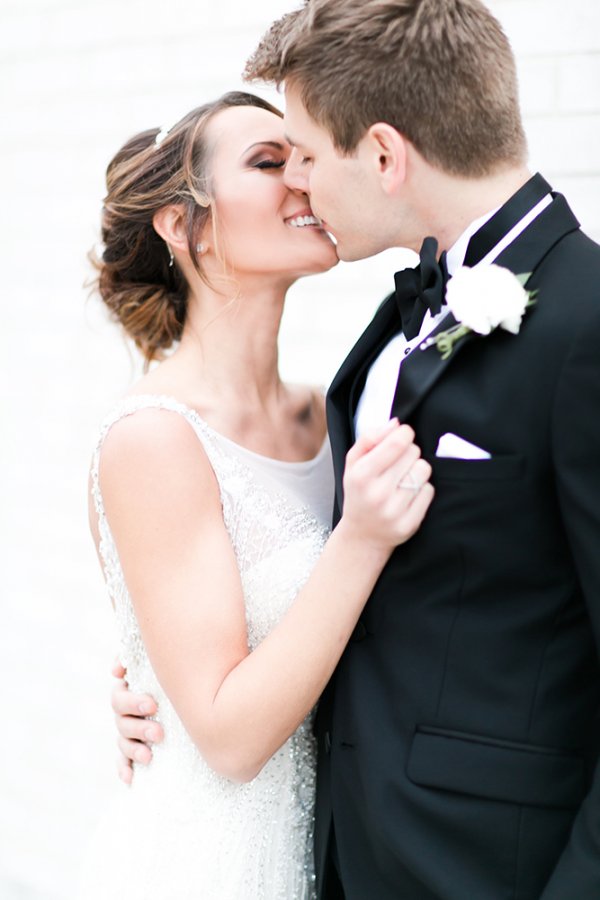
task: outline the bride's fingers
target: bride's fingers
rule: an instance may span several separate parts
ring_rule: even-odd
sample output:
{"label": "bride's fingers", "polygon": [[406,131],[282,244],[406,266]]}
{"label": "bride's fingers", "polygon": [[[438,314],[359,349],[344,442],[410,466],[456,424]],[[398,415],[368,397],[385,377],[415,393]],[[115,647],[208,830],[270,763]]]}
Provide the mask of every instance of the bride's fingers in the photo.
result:
{"label": "bride's fingers", "polygon": [[399,426],[398,420],[394,418],[389,421],[381,428],[367,433],[358,438],[346,454],[346,462],[352,465],[362,457],[370,452],[389,435],[397,432],[401,429],[405,429],[409,426]]}
{"label": "bride's fingers", "polygon": [[420,455],[420,450],[414,443],[414,433],[409,426],[399,426],[396,430],[389,433],[376,446],[353,461],[347,457],[345,477],[358,485],[375,481],[388,469],[406,456],[407,460],[406,468]]}
{"label": "bride's fingers", "polygon": [[133,770],[131,762],[120,752],[117,759],[117,770],[119,778],[126,784],[130,785],[133,780]]}
{"label": "bride's fingers", "polygon": [[113,690],[111,696],[111,703],[113,711],[118,715],[141,716],[155,715],[157,712],[157,704],[151,696],[143,694],[135,694],[128,689],[124,681],[120,681]]}
{"label": "bride's fingers", "polygon": [[[385,484],[385,511],[388,519],[396,523],[399,530],[400,542],[408,539],[416,529],[414,525],[415,520],[419,525],[423,516],[420,511],[427,508],[431,502],[433,495],[429,479],[431,475],[431,467],[425,460],[419,459],[407,470],[399,464],[390,468],[382,480]],[[416,512],[409,512],[416,503]],[[419,501],[422,495],[426,498],[426,502]]]}
{"label": "bride's fingers", "polygon": [[435,492],[433,487],[430,483],[426,483],[414,496],[411,502],[405,509],[401,517],[402,529],[402,543],[414,535],[420,526],[434,497]]}
{"label": "bride's fingers", "polygon": [[402,501],[406,501],[406,506],[416,495],[420,487],[429,482],[432,472],[431,465],[422,458],[410,459],[407,455],[385,473],[385,480],[389,490],[394,492],[395,496]]}
{"label": "bride's fingers", "polygon": [[159,723],[139,717],[126,716],[116,715],[116,721],[117,729],[122,737],[145,743],[157,743],[161,742],[164,736],[163,730]]}
{"label": "bride's fingers", "polygon": [[399,481],[403,474],[412,469],[421,456],[421,450],[416,444],[410,443],[404,451],[392,458],[386,459],[382,461],[382,466],[387,462],[380,474],[382,479],[389,479],[393,481],[399,472],[398,479]]}
{"label": "bride's fingers", "polygon": [[115,658],[111,672],[114,677],[118,679],[124,679],[126,674],[126,670],[123,666],[118,658]]}

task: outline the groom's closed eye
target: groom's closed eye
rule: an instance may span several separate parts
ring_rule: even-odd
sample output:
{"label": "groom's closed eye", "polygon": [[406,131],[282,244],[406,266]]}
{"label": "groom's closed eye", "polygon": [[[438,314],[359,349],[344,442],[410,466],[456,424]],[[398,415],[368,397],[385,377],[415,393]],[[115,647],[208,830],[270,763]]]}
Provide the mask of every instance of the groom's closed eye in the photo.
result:
{"label": "groom's closed eye", "polygon": [[301,166],[313,160],[311,156],[306,156],[303,152],[293,140],[286,136],[286,140],[290,146],[291,150],[290,159],[294,158],[294,161],[298,161]]}

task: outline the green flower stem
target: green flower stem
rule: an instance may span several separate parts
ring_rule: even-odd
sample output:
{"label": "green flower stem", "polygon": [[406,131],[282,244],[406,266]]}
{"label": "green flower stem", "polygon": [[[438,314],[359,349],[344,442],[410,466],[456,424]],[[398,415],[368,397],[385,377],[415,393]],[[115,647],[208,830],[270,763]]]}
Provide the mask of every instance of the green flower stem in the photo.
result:
{"label": "green flower stem", "polygon": [[451,354],[455,343],[470,332],[472,329],[463,324],[459,324],[436,336],[435,340],[435,344],[443,360],[447,359]]}

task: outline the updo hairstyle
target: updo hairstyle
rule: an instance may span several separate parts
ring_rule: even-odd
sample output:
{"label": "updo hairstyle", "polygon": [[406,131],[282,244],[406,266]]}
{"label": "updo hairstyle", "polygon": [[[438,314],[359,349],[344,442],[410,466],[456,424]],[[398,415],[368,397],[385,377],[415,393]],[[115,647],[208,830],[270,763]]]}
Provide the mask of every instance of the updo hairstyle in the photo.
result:
{"label": "updo hairstyle", "polygon": [[170,204],[183,205],[186,223],[187,243],[191,261],[201,278],[206,281],[200,265],[197,244],[210,215],[210,183],[209,170],[211,151],[206,138],[207,123],[223,109],[250,106],[266,110],[281,117],[281,112],[263,99],[245,92],[228,92],[217,100],[192,110],[164,135],[157,129],[150,129],[134,136],[119,150],[108,166],[106,176],[107,191],[102,214],[102,240],[104,247],[101,257],[91,256],[98,274],[96,284],[99,294],[115,319],[143,353],[147,365],[180,339],[186,317],[188,297],[188,285],[176,262],[172,262],[167,244],[153,228],[153,217],[158,210]]}

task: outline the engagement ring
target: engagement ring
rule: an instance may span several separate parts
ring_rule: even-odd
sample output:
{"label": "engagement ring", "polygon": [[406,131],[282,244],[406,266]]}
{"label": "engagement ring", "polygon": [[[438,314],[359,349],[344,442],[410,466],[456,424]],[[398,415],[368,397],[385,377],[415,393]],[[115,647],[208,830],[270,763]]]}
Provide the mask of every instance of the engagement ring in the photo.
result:
{"label": "engagement ring", "polygon": [[410,469],[403,478],[397,483],[396,488],[398,490],[410,490],[416,494],[420,491],[423,485],[416,479],[412,471]]}

